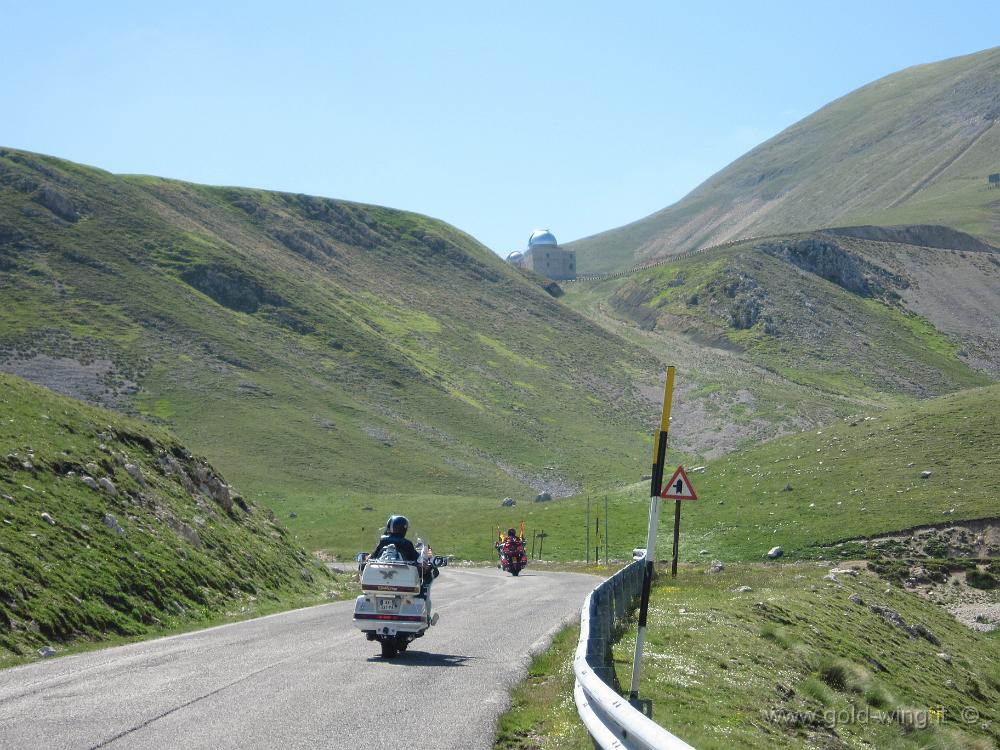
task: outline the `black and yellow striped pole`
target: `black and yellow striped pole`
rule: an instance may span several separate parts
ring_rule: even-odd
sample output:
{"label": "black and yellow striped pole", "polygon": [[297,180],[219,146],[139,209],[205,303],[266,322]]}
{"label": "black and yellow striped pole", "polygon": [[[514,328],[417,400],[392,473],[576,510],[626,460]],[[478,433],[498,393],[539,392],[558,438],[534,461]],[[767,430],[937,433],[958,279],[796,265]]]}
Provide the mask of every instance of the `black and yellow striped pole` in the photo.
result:
{"label": "black and yellow striped pole", "polygon": [[654,569],[656,539],[659,522],[662,478],[666,453],[675,368],[671,366],[667,368],[660,427],[653,442],[653,463],[651,480],[649,521],[647,535],[644,574],[639,613],[638,627],[630,690],[630,699],[638,699],[641,657],[645,638],[649,598]]}

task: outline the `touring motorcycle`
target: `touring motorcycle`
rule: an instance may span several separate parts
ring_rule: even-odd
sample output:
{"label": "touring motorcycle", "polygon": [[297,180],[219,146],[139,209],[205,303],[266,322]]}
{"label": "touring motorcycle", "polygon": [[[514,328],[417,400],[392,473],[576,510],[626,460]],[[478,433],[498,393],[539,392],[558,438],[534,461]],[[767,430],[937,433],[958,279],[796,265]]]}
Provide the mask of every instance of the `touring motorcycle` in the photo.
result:
{"label": "touring motorcycle", "polygon": [[408,562],[402,559],[394,545],[387,545],[378,559],[372,559],[365,553],[359,553],[356,558],[361,568],[361,588],[363,593],[356,599],[353,622],[369,640],[380,642],[382,658],[392,658],[405,651],[413,640],[420,637],[438,621],[438,615],[432,612],[430,594],[431,583],[439,574],[439,568],[447,566],[448,558],[444,556],[435,556],[430,548],[418,540],[416,547],[419,554],[417,562]]}
{"label": "touring motorcycle", "polygon": [[522,569],[527,566],[527,558],[524,545],[524,522],[522,521],[516,534],[512,537],[509,533],[515,531],[511,528],[507,536],[503,535],[498,526],[498,541],[495,545],[499,555],[499,566],[503,571],[508,572],[513,576],[518,576]]}

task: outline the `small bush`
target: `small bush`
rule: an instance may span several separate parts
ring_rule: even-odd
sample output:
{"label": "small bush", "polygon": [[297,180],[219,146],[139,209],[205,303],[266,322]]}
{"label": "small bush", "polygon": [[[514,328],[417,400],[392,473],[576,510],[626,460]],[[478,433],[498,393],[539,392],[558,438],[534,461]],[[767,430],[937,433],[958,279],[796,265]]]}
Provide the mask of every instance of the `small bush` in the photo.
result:
{"label": "small bush", "polygon": [[943,558],[948,556],[949,550],[947,543],[938,538],[933,538],[923,545],[923,552],[929,557],[934,558]]}
{"label": "small bush", "polygon": [[814,676],[810,676],[798,685],[798,692],[815,700],[824,705],[830,705],[835,701],[835,696],[828,686]]}
{"label": "small bush", "polygon": [[986,590],[991,590],[1000,586],[1000,582],[995,576],[990,573],[985,571],[981,571],[977,569],[968,572],[966,580],[969,586]]}
{"label": "small bush", "polygon": [[883,709],[888,709],[892,708],[895,702],[893,697],[884,686],[875,684],[864,692],[865,701],[870,705],[876,708]]}
{"label": "small bush", "polygon": [[824,662],[819,669],[819,676],[825,683],[836,690],[864,694],[872,687],[872,675],[867,669],[842,657]]}
{"label": "small bush", "polygon": [[772,623],[766,623],[762,628],[760,633],[762,637],[775,643],[787,649],[794,645],[796,641],[785,629]]}
{"label": "small bush", "polygon": [[897,582],[901,582],[909,575],[909,565],[905,562],[900,560],[882,559],[884,560],[870,561],[867,564],[868,568],[886,580]]}

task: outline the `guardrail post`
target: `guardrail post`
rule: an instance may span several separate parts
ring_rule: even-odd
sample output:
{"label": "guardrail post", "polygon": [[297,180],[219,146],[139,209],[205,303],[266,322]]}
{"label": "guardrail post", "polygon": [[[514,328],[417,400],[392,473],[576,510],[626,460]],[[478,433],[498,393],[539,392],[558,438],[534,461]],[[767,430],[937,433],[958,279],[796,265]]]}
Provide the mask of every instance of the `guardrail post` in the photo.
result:
{"label": "guardrail post", "polygon": [[608,610],[609,596],[609,588],[603,584],[594,591],[593,605],[595,610],[591,625],[591,638],[594,642],[593,656],[595,660],[591,665],[594,671],[604,682],[611,684],[610,665],[611,664],[609,614]]}
{"label": "guardrail post", "polygon": [[618,633],[621,629],[627,620],[629,613],[626,606],[625,585],[623,577],[619,576],[612,579],[614,610],[614,620],[612,629],[614,633]]}
{"label": "guardrail post", "polygon": [[[629,615],[642,588],[645,561],[641,560],[626,567],[591,592],[581,613],[581,634],[573,662],[576,683],[574,697],[578,712],[596,747],[605,750],[693,750],[690,745],[676,737],[631,706],[614,687],[614,676],[611,643],[612,632],[615,627],[617,613]],[[626,601],[626,608],[619,609],[619,601]]]}

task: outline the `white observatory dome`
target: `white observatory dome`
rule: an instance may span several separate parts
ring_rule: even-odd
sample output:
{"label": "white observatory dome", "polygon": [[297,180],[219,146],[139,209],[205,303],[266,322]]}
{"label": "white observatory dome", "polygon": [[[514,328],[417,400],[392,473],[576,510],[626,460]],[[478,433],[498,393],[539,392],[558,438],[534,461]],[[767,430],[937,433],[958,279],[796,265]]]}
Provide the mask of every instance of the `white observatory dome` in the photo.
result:
{"label": "white observatory dome", "polygon": [[520,251],[514,251],[509,253],[506,259],[509,262],[516,262],[520,261],[523,257],[523,253]]}
{"label": "white observatory dome", "polygon": [[538,229],[531,233],[528,242],[528,248],[547,245],[552,246],[558,245],[557,241],[553,234],[547,229]]}

